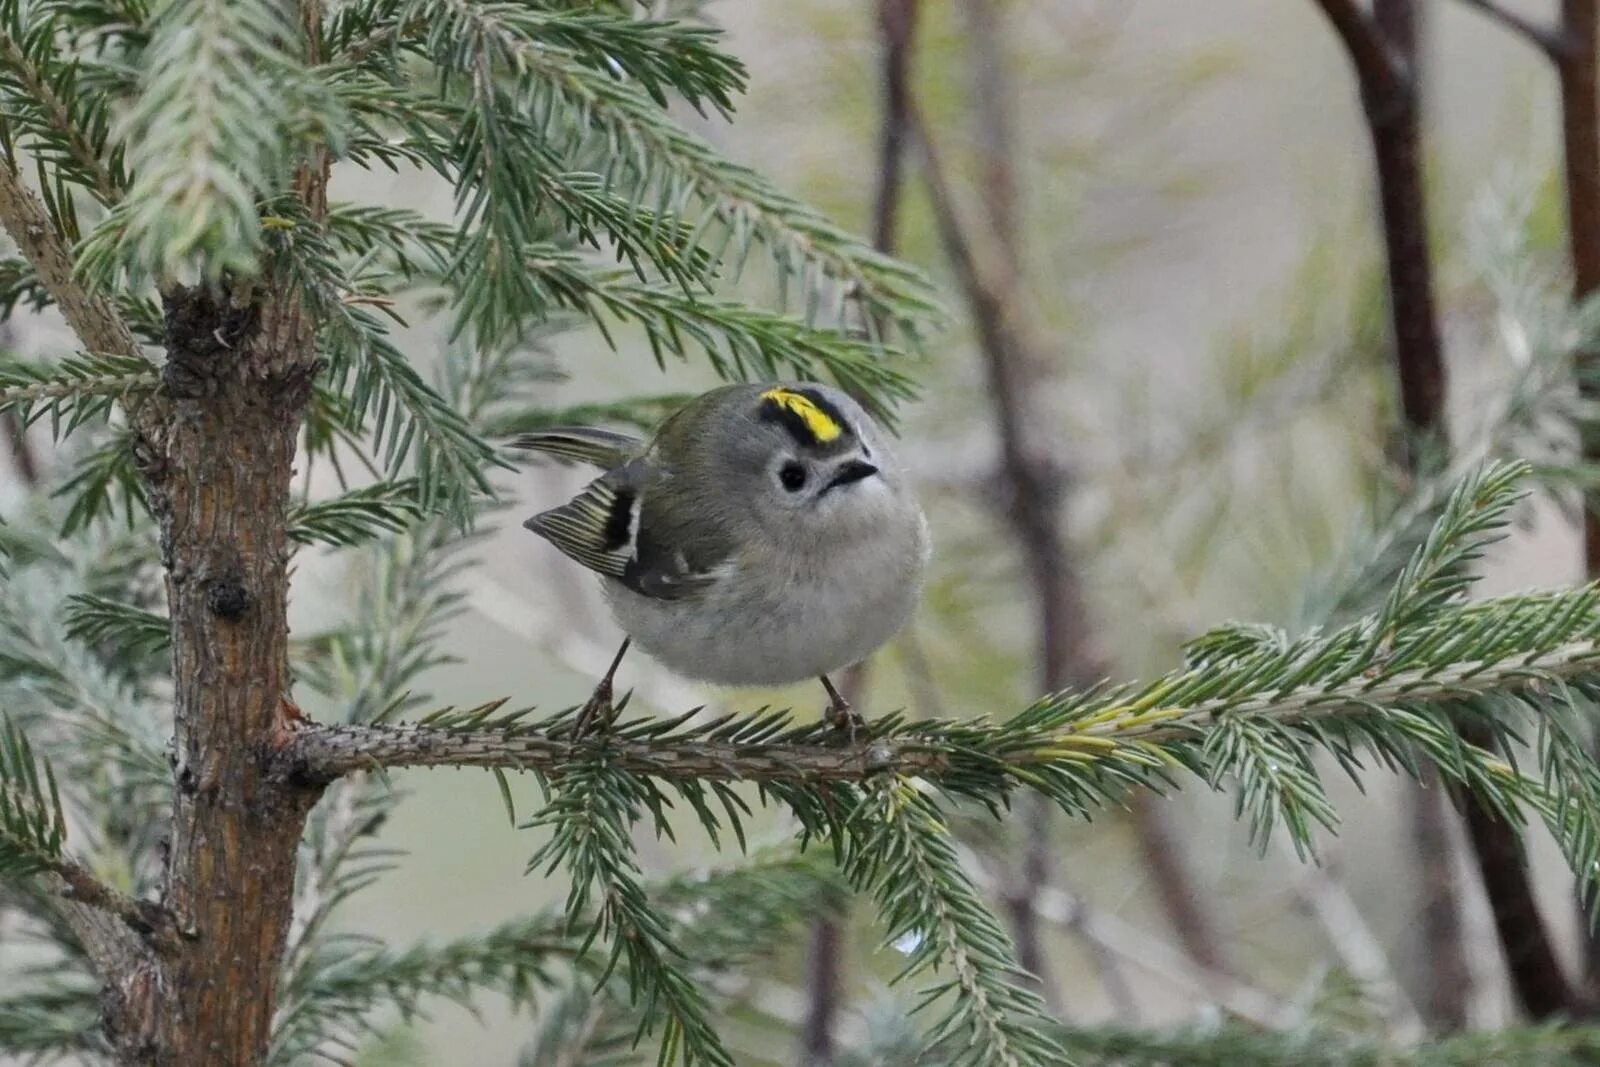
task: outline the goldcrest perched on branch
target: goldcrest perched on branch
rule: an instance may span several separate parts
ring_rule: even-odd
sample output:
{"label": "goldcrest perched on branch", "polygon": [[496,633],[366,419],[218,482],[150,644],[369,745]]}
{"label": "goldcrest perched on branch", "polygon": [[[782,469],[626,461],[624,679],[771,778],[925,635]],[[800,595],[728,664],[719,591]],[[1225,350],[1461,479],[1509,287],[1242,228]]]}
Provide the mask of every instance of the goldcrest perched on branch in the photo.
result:
{"label": "goldcrest perched on branch", "polygon": [[829,720],[843,726],[858,720],[826,676],[865,658],[899,632],[916,608],[930,548],[925,518],[881,431],[859,404],[837,389],[812,383],[726,385],[699,396],[667,418],[649,443],[625,434],[590,428],[560,428],[519,436],[512,445],[606,468],[570,502],[536,515],[523,524],[602,577],[615,619],[628,637],[575,727],[581,734],[595,717],[610,717],[610,683],[630,640],[685,677],[726,685],[784,685],[817,676],[830,694]]}

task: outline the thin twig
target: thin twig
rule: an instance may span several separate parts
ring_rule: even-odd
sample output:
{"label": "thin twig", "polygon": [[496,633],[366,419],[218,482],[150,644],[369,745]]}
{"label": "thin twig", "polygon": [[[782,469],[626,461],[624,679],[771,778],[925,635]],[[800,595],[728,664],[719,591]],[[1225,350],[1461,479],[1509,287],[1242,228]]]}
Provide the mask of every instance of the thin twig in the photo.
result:
{"label": "thin twig", "polygon": [[63,859],[52,863],[51,871],[58,880],[54,886],[56,893],[65,900],[72,901],[116,918],[145,943],[159,952],[170,952],[180,941],[171,916],[155,903],[137,900],[111,888],[78,863]]}
{"label": "thin twig", "polygon": [[[1291,1005],[1265,992],[1241,982],[1226,973],[1203,965],[1180,949],[1152,936],[1142,927],[1091,904],[1082,897],[1058,887],[1043,887],[1038,896],[1037,906],[1040,918],[1070,931],[1091,944],[1195,997],[1236,1017],[1268,1028],[1283,1028],[1295,1024],[1298,1014]],[[974,859],[969,866],[979,887],[993,888],[996,879]]]}
{"label": "thin twig", "polygon": [[[806,965],[807,1011],[800,1035],[801,1067],[826,1067],[835,1061],[836,1032],[845,981],[844,972],[845,945],[841,927],[843,916],[830,913],[820,915],[813,921]],[[861,707],[868,677],[868,663],[864,662],[850,668],[841,676],[839,689],[847,704]]]}
{"label": "thin twig", "polygon": [[1542,25],[1507,8],[1496,0],[1459,0],[1468,7],[1476,10],[1522,37],[1553,61],[1558,62],[1569,51],[1571,42],[1560,30]]}
{"label": "thin twig", "polygon": [[1330,864],[1326,867],[1313,863],[1302,863],[1286,840],[1280,840],[1280,854],[1302,869],[1293,883],[1294,893],[1321,925],[1346,972],[1359,983],[1363,994],[1382,1011],[1391,1037],[1405,1043],[1413,1042],[1426,1035],[1426,1027],[1389,964],[1388,956]]}
{"label": "thin twig", "polygon": [[[1371,15],[1355,0],[1316,0],[1317,5],[1331,24],[1355,67],[1364,90],[1376,97],[1382,97],[1404,88],[1413,76],[1408,63],[1385,39]],[[1369,99],[1369,108],[1377,101]]]}

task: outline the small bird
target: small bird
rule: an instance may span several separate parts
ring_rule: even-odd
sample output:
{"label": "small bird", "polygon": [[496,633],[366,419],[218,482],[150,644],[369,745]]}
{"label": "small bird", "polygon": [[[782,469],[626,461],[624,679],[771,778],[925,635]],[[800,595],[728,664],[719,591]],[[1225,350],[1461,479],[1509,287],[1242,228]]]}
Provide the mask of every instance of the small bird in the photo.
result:
{"label": "small bird", "polygon": [[860,720],[827,676],[865,658],[899,632],[917,607],[931,546],[925,518],[881,431],[859,404],[839,389],[813,383],[733,384],[701,394],[668,417],[648,443],[627,434],[592,428],[558,428],[518,436],[511,445],[598,466],[606,470],[569,502],[529,518],[523,525],[601,577],[614,617],[628,637],[573,728],[581,736],[595,720],[609,720],[612,679],[631,640],[672,670],[692,679],[732,686],[784,685],[816,677],[829,693],[828,722],[854,731]]}

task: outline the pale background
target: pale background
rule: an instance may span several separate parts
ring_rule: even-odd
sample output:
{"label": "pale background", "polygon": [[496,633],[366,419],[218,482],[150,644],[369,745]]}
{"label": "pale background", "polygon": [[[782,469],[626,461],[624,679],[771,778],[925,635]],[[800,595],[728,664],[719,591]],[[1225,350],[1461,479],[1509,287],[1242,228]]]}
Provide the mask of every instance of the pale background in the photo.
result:
{"label": "pale background", "polygon": [[[1011,6],[1022,115],[1030,300],[1058,343],[1059,373],[1049,399],[1081,491],[1072,511],[1099,628],[1121,674],[1150,673],[1171,667],[1179,639],[1226,618],[1287,619],[1302,580],[1337,549],[1375,441],[1369,388],[1246,418],[1224,381],[1250,377],[1237,355],[1245,340],[1269,349],[1297,308],[1347,303],[1373,253],[1368,149],[1345,56],[1309,0],[1044,0]],[[911,413],[901,448],[925,486],[940,570],[915,631],[947,714],[1003,714],[1029,697],[1027,613],[1003,533],[968,486],[993,458],[976,356],[959,325],[933,348],[925,402]],[[844,0],[711,4],[753,77],[737,125],[695,124],[725,149],[857,230],[865,229],[875,155],[876,57],[871,4]],[[440,702],[468,704],[499,696],[558,708],[582,699],[618,638],[586,577],[516,523],[577,485],[575,473],[543,468],[505,485],[516,504],[471,581],[472,607],[450,642],[461,661],[427,680]],[[561,891],[522,874],[537,839],[508,825],[495,784],[480,772],[430,771],[396,776],[412,799],[398,809],[387,842],[412,850],[402,866],[347,910],[348,924],[396,939],[460,936],[547,903]],[[1550,168],[1556,125],[1552,77],[1527,48],[1457,5],[1436,1],[1431,8],[1429,113],[1435,224],[1441,249],[1455,250],[1471,207],[1491,185],[1538,181]],[[1292,996],[1329,957],[1323,933],[1294,902],[1304,872],[1275,853],[1260,861],[1228,818],[1229,803],[1194,786],[1170,805],[1234,955],[1261,985]],[[1328,853],[1371,929],[1403,974],[1416,923],[1403,819],[1385,782],[1362,797],[1335,783],[1347,827]],[[1062,884],[1162,937],[1161,921],[1125,826],[1116,816],[1060,829],[1057,871]],[[710,384],[697,367],[660,382],[643,351],[612,355],[590,335],[565,335],[553,343],[571,381],[548,391],[552,404]],[[416,1030],[434,1064],[510,1064],[528,1029],[491,1005],[479,1019],[444,1005]],[[966,145],[963,62],[948,3],[928,2],[919,83],[951,155]],[[1578,572],[1578,544],[1568,524],[1549,514],[1495,562],[1489,588],[1569,581]],[[1201,426],[1215,428],[1202,486],[1233,486],[1232,502],[1212,513],[1161,488],[1173,472],[1140,470],[1141,450],[1184,442]],[[700,702],[820,704],[817,692],[714,694],[669,678],[635,654],[622,673],[644,706],[678,710]],[[306,629],[338,615],[346,595],[343,557],[302,558],[295,584],[295,625]],[[449,193],[415,176],[337,174],[333,195],[377,197],[447,216]],[[1053,933],[1054,970],[1076,1019],[1107,1019],[1105,998],[1075,939]],[[1497,356],[1451,330],[1457,407],[1498,369]],[[891,650],[876,672],[865,711],[887,711],[912,701],[901,651]],[[1149,1022],[1185,1019],[1192,1005],[1160,978],[1130,968]],[[1572,912],[1558,858],[1539,851],[1548,915],[1572,938]],[[1492,988],[1477,1016],[1486,1025],[1503,1018],[1495,953],[1477,901],[1479,964]],[[905,216],[907,256],[931,264],[937,256],[925,206],[914,196]],[[663,871],[712,860],[693,833],[681,848],[645,841],[644,854]],[[801,938],[773,969],[775,1000],[799,994]],[[1294,353],[1342,378],[1337,324],[1320,329],[1324,350]],[[739,1034],[747,1053],[793,1063],[789,1039]],[[1471,288],[1468,266],[1448,250],[1441,280],[1447,296]],[[892,960],[852,977],[864,1001],[880,994]],[[51,352],[64,337],[44,322],[22,337],[31,351]],[[440,341],[425,333],[407,339],[421,359]],[[538,796],[526,781],[518,799],[527,812]],[[861,921],[853,931],[866,946],[876,935]]]}

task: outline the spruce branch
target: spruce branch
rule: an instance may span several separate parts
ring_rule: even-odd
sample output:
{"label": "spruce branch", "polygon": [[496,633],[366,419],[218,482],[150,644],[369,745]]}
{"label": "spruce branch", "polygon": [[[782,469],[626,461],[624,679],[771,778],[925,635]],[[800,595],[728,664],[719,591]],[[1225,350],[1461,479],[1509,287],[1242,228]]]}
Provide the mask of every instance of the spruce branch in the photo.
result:
{"label": "spruce branch", "polygon": [[592,759],[565,769],[553,799],[529,825],[548,828],[553,836],[529,860],[529,871],[542,868],[546,876],[564,867],[572,879],[565,908],[569,927],[587,929],[581,943],[584,949],[597,940],[609,945],[602,981],[622,963],[631,997],[645,1006],[638,1022],[636,1039],[661,1026],[658,1065],[733,1067],[734,1062],[710,1021],[710,1006],[704,992],[688,973],[689,959],[677,942],[664,915],[649,902],[629,834],[634,823],[649,809],[654,815],[658,832],[667,830],[657,793],[647,783],[615,768],[603,750]]}
{"label": "spruce branch", "polygon": [[165,652],[170,644],[170,621],[164,616],[139,607],[91,594],[75,594],[68,597],[63,617],[66,636],[70,639],[102,648],[111,656],[118,659],[150,657]]}
{"label": "spruce branch", "polygon": [[15,880],[56,870],[64,862],[62,851],[66,828],[55,778],[48,761],[36,757],[24,733],[8,716],[0,717],[0,878]]}
{"label": "spruce branch", "polygon": [[602,314],[641,325],[659,366],[668,353],[684,359],[689,342],[698,346],[709,358],[714,371],[727,381],[784,377],[817,378],[827,376],[866,404],[880,418],[890,418],[894,404],[912,395],[910,380],[885,359],[879,348],[836,332],[814,328],[802,321],[734,302],[694,296],[678,288],[636,282],[619,273],[586,271],[578,257],[550,245],[528,249],[524,262],[532,278],[561,306],[587,313],[610,340]]}
{"label": "spruce branch", "polygon": [[88,420],[105,418],[117,401],[153,391],[158,379],[149,363],[141,357],[104,354],[85,354],[66,358],[53,364],[36,364],[0,359],[0,412],[14,410],[27,425],[48,415],[56,438],[73,431]]}
{"label": "spruce branch", "polygon": [[75,261],[65,237],[55,226],[37,195],[22,183],[19,173],[0,161],[0,227],[7,232],[86,349],[119,357],[140,357],[140,347],[113,300],[105,294],[91,291],[75,276]]}
{"label": "spruce branch", "polygon": [[[385,952],[363,939],[351,940],[327,933],[328,924],[341,907],[391,869],[400,853],[375,841],[401,796],[385,784],[365,775],[346,778],[328,790],[309,820],[301,843],[294,915],[281,973],[285,1000],[274,1028],[273,1057],[294,1062],[304,1049],[318,1049],[367,1029],[366,1009],[396,998],[385,992],[398,975],[380,964]],[[299,658],[298,671],[306,681],[335,702],[344,721],[363,722],[406,711],[424,696],[411,688],[422,674],[449,659],[437,647],[458,610],[451,583],[462,565],[457,550],[461,544],[438,521],[416,525],[405,534],[369,547],[354,614],[367,624],[313,636]],[[351,974],[362,971],[387,976],[358,995]],[[321,988],[323,980],[336,972],[344,983],[343,992]],[[427,990],[419,984],[411,995],[419,1002]]]}
{"label": "spruce branch", "polygon": [[[55,305],[55,301],[29,263],[19,256],[0,257],[0,318],[9,318],[19,305],[37,313]],[[143,296],[120,292],[115,295],[114,306],[140,343],[158,345],[162,342],[164,327],[161,311],[154,301]]]}
{"label": "spruce branch", "polygon": [[339,409],[351,429],[368,428],[392,476],[397,476],[409,460],[412,465],[414,496],[419,511],[446,509],[463,516],[472,493],[488,493],[486,468],[496,460],[492,449],[473,430],[462,413],[428,384],[393,342],[381,317],[355,298],[365,294],[362,284],[346,275],[337,251],[320,225],[286,203],[283,223],[273,234],[272,253],[321,323],[320,347],[330,362],[326,389],[340,398]]}
{"label": "spruce branch", "polygon": [[334,547],[350,547],[365,543],[383,534],[401,531],[423,514],[418,504],[417,488],[411,479],[403,479],[359,488],[327,500],[301,503],[292,508],[288,517],[288,535],[291,541],[301,545],[322,544]]}
{"label": "spruce branch", "polygon": [[81,982],[53,982],[42,987],[0,997],[0,1054],[14,1057],[23,1064],[46,1063],[64,1060],[96,1064],[111,1063],[99,1032],[99,999],[97,991]]}
{"label": "spruce branch", "polygon": [[[137,674],[67,637],[69,626],[62,617],[62,587],[82,588],[89,583],[74,560],[45,557],[17,565],[0,600],[0,701],[61,771],[60,787],[71,795],[95,785],[114,785],[122,796],[120,815],[137,834],[157,824],[171,793],[170,773],[163,745],[162,716],[152,705],[147,691],[129,681]],[[54,538],[54,530],[42,530],[43,536]]]}
{"label": "spruce branch", "polygon": [[[1460,645],[1465,657],[1405,670],[1385,670],[1377,654],[1355,660],[1349,639],[1326,638],[1298,644],[1282,658],[1255,653],[1217,669],[1183,670],[1141,687],[1045,697],[1008,723],[994,724],[987,719],[906,721],[894,715],[876,721],[851,744],[835,744],[824,727],[798,723],[786,712],[740,717],[713,731],[680,726],[684,718],[639,720],[636,734],[624,725],[609,743],[616,764],[630,773],[664,778],[797,784],[864,780],[882,772],[916,776],[990,797],[1006,778],[1060,792],[1065,807],[1082,812],[1076,787],[1089,785],[1096,768],[1136,774],[1170,767],[1170,756],[1185,753],[1224,715],[1265,719],[1293,727],[1358,720],[1403,708],[1450,707],[1470,697],[1527,694],[1538,697],[1547,686],[1600,677],[1600,620],[1587,613],[1573,630],[1576,639],[1531,652],[1504,639],[1536,630],[1528,615],[1551,624],[1574,611],[1593,612],[1598,589],[1549,599],[1512,597],[1483,601],[1475,609],[1444,612],[1415,644]],[[544,720],[526,722],[533,708],[494,719],[504,700],[462,711],[451,707],[418,725],[314,726],[299,733],[280,754],[285,772],[324,780],[373,767],[480,766],[555,772],[594,753],[594,743],[569,740],[569,712]],[[1286,675],[1340,667],[1338,682],[1282,688]],[[1474,621],[1469,640],[1450,641],[1451,623]],[[1374,678],[1342,667],[1356,662],[1380,669]],[[1041,773],[1070,780],[1031,780]]]}
{"label": "spruce branch", "polygon": [[[445,244],[450,265],[444,280],[451,288],[457,303],[458,332],[469,323],[481,338],[501,339],[544,310],[542,295],[522,277],[518,260],[524,247],[550,240],[554,226],[582,246],[616,256],[643,278],[653,273],[686,288],[710,289],[716,282],[717,260],[698,243],[702,230],[665,206],[650,207],[616,191],[610,177],[576,169],[549,141],[547,126],[488,74],[471,80],[464,100],[431,97],[364,82],[346,88],[344,100],[364,120],[369,111],[387,123],[400,114],[405,135],[374,154],[392,152],[436,171],[457,186],[458,225]],[[417,239],[437,242],[437,228],[419,229]]]}
{"label": "spruce branch", "polygon": [[[526,5],[472,0],[473,17],[485,38],[499,48],[514,68],[527,62],[527,43],[537,42],[540,50],[614,78],[620,75],[642,88],[657,105],[667,107],[669,92],[677,95],[703,113],[708,105],[725,116],[732,115],[734,96],[744,92],[749,75],[742,61],[716,47],[723,32],[711,26],[672,19],[636,18],[626,14],[540,10]],[[413,3],[393,23],[396,41],[417,34],[428,27],[430,13],[440,10],[432,3]]]}
{"label": "spruce branch", "polygon": [[60,9],[51,4],[25,4],[20,0],[0,1],[0,99],[5,100],[7,116],[32,137],[31,151],[61,174],[90,190],[102,204],[114,204],[126,182],[119,153],[109,144],[109,118],[104,95],[89,91],[80,72],[81,57],[69,62],[57,51]]}
{"label": "spruce branch", "polygon": [[[672,925],[673,934],[719,1011],[739,1010],[746,1002],[743,992],[758,977],[749,966],[780,953],[794,931],[808,921],[837,917],[847,897],[848,885],[828,862],[787,849],[774,849],[755,854],[732,867],[692,872],[652,886],[649,897]],[[624,1057],[632,1051],[639,1015],[649,1006],[635,1003],[624,982],[616,976],[596,989],[594,972],[599,963],[592,949],[563,988],[551,991],[541,1003],[535,1036],[518,1056],[519,1065],[612,1063],[606,1056]]]}
{"label": "spruce branch", "polygon": [[11,881],[36,878],[62,901],[78,906],[66,916],[77,934],[91,941],[86,947],[103,967],[122,962],[125,947],[104,945],[101,925],[75,922],[81,909],[96,911],[120,921],[130,931],[152,944],[171,946],[174,936],[169,919],[157,906],[134,901],[101,882],[85,868],[64,854],[66,825],[54,772],[47,760],[35,754],[25,734],[9,716],[0,716],[0,879]]}
{"label": "spruce branch", "polygon": [[119,512],[130,529],[142,517],[148,517],[149,511],[144,485],[135,462],[136,434],[125,428],[117,428],[104,441],[76,458],[70,473],[53,495],[70,502],[61,522],[60,533],[62,537],[69,537]]}
{"label": "spruce branch", "polygon": [[914,780],[887,775],[870,784],[847,822],[844,870],[854,886],[873,893],[886,927],[886,943],[902,948],[908,959],[896,980],[949,969],[950,976],[924,990],[919,996],[919,1011],[944,1003],[927,1041],[930,1049],[945,1043],[951,1051],[950,1067],[1014,1067],[1059,1062],[1062,1050],[1046,1036],[1045,1006],[1018,969],[1011,943],[962,868],[939,806],[922,793]]}
{"label": "spruce branch", "polygon": [[[576,992],[587,1008],[595,1008],[591,1039],[611,1047],[630,1049],[643,1005],[632,1004],[624,983],[616,977],[597,986],[607,961],[557,910],[507,921],[477,935],[441,942],[422,941],[397,950],[358,940],[338,942],[316,955],[286,984],[285,1006],[275,1028],[271,1063],[293,1064],[326,1042],[350,1044],[373,1031],[395,1009],[406,1019],[422,1014],[429,1000],[440,999],[472,1008],[488,993],[504,997],[519,1011],[539,1005],[541,1019]],[[760,854],[734,868],[695,872],[648,885],[648,896],[682,945],[698,977],[708,977],[771,955],[786,931],[811,916],[838,908],[842,895],[841,881],[818,862],[786,850]]]}
{"label": "spruce branch", "polygon": [[1496,1067],[1503,1064],[1538,1064],[1542,1067],[1583,1067],[1600,1054],[1600,1031],[1586,1027],[1543,1026],[1450,1036],[1407,1050],[1317,1027],[1286,1033],[1276,1033],[1230,1024],[1223,1027],[1172,1033],[1057,1028],[1054,1035],[1068,1052],[1100,1067],[1283,1067]]}
{"label": "spruce branch", "polygon": [[517,408],[500,413],[485,428],[486,435],[493,438],[503,438],[554,427],[578,425],[617,424],[644,431],[652,430],[668,416],[693,398],[693,394],[669,393],[609,402],[587,403],[555,408]]}
{"label": "spruce branch", "polygon": [[530,1006],[539,992],[557,984],[560,966],[580,955],[581,945],[567,934],[565,920],[558,914],[546,913],[514,920],[478,935],[438,944],[423,942],[399,951],[378,948],[362,940],[329,946],[298,969],[283,990],[283,1007],[275,1023],[270,1064],[299,1064],[326,1042],[353,1045],[359,1037],[371,1035],[383,1010],[397,1010],[406,1021],[421,1013],[424,1002],[435,997],[470,1007],[482,994],[497,993],[509,998],[514,1009]]}
{"label": "spruce branch", "polygon": [[309,685],[340,702],[342,721],[358,724],[381,722],[417,708],[427,697],[413,687],[432,668],[455,661],[439,647],[462,610],[462,596],[454,584],[466,564],[459,553],[463,540],[447,537],[448,530],[439,519],[414,527],[403,535],[372,547],[365,579],[356,597],[355,617],[370,621],[371,627],[342,628],[310,637],[296,667]]}
{"label": "spruce branch", "polygon": [[300,36],[289,7],[266,0],[166,0],[151,13],[148,43],[140,59],[139,99],[118,129],[134,179],[124,199],[86,239],[81,270],[107,284],[121,267],[165,283],[195,271],[214,283],[226,273],[253,274],[263,243],[257,200],[280,190],[287,181],[298,143],[309,138],[335,142],[343,120],[335,100],[302,64]]}
{"label": "spruce branch", "polygon": [[604,741],[570,738],[570,713],[535,720],[530,709],[504,712],[502,701],[463,711],[445,709],[413,726],[311,727],[293,738],[282,754],[284,772],[324,780],[368,766],[478,765],[557,774],[599,758],[634,782],[759,782],[791,806],[829,783],[863,782],[884,775],[921,778],[951,794],[998,806],[1018,787],[1036,789],[1070,813],[1083,815],[1120,798],[1128,786],[1160,786],[1177,770],[1187,769],[1214,783],[1236,778],[1261,835],[1270,824],[1284,825],[1299,846],[1310,848],[1312,825],[1333,822],[1307,755],[1320,748],[1355,775],[1371,760],[1414,773],[1422,755],[1516,826],[1527,806],[1551,826],[1575,871],[1591,879],[1597,858],[1593,812],[1556,800],[1574,789],[1554,777],[1579,773],[1585,792],[1600,782],[1600,771],[1569,758],[1570,748],[1547,748],[1543,780],[1527,777],[1491,751],[1458,740],[1454,720],[1481,722],[1497,742],[1550,721],[1548,708],[1600,691],[1600,587],[1497,598],[1474,603],[1433,603],[1439,578],[1496,534],[1518,491],[1509,470],[1493,464],[1459,487],[1438,527],[1457,537],[1431,536],[1406,572],[1416,580],[1381,613],[1295,640],[1269,630],[1224,628],[1195,642],[1187,666],[1151,683],[1050,695],[1006,722],[878,718],[852,743],[842,743],[821,725],[798,725],[782,711],[692,723],[689,716],[620,722]]}
{"label": "spruce branch", "polygon": [[[820,282],[827,278],[837,286],[836,314],[848,303],[859,305],[862,323],[891,322],[913,336],[941,315],[927,283],[918,273],[875,251],[768,184],[763,178],[720,157],[711,147],[673,123],[650,96],[630,82],[592,69],[565,50],[547,47],[506,22],[497,8],[470,0],[438,0],[423,7],[429,21],[428,53],[437,64],[480,87],[502,70],[516,80],[516,95],[498,106],[490,99],[479,100],[482,122],[497,122],[506,103],[514,113],[541,115],[550,132],[568,137],[567,152],[576,152],[593,139],[605,147],[613,184],[621,176],[641,190],[651,190],[658,206],[700,202],[705,213],[696,231],[719,222],[736,262],[743,262],[754,240],[767,245],[783,283],[802,278],[808,319],[819,310]],[[562,112],[577,119],[560,125],[549,121]]]}

